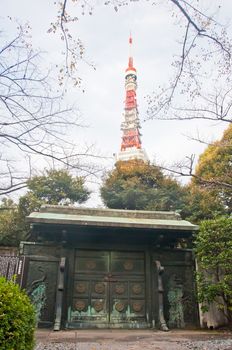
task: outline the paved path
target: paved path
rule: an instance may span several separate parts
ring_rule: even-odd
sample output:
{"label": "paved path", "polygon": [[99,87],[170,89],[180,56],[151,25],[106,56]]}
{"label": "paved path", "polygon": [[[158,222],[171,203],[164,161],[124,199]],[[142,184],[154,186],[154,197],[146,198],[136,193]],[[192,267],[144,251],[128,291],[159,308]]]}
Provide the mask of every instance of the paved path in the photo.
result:
{"label": "paved path", "polygon": [[141,331],[137,330],[93,330],[64,331],[56,332],[44,330],[39,330],[36,334],[37,341],[35,350],[232,350],[232,333],[228,332],[204,331],[171,331],[166,333],[158,331],[146,330]]}

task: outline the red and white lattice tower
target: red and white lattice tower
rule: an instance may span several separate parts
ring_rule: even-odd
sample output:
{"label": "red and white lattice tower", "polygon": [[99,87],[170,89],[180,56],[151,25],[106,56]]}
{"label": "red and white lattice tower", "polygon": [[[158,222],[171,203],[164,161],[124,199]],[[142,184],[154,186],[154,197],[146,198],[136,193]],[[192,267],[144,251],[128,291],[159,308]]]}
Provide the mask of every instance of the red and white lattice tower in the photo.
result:
{"label": "red and white lattice tower", "polygon": [[125,72],[125,84],[126,96],[124,112],[123,117],[123,121],[121,124],[122,135],[121,150],[118,155],[118,160],[126,161],[132,159],[140,159],[145,161],[149,161],[145,151],[141,148],[141,139],[139,115],[137,105],[136,93],[137,85],[137,74],[136,70],[133,65],[132,48],[132,38],[130,35],[129,42],[129,46],[130,50],[128,66]]}

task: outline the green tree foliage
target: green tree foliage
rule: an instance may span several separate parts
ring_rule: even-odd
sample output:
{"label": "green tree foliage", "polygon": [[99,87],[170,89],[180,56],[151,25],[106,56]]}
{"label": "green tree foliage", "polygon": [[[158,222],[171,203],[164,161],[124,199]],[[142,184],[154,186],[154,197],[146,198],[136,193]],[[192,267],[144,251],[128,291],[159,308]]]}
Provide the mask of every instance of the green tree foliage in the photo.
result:
{"label": "green tree foliage", "polygon": [[194,222],[199,222],[203,219],[213,219],[215,216],[229,214],[232,212],[232,123],[225,131],[221,140],[215,142],[208,146],[199,159],[196,169],[195,175],[188,187],[189,196],[188,197],[188,204],[185,209],[185,215]]}
{"label": "green tree foliage", "polygon": [[5,278],[0,278],[0,344],[0,348],[6,350],[32,350],[34,346],[35,313],[34,309],[28,297],[25,292],[20,290],[19,286],[15,284],[11,281],[6,281]]}
{"label": "green tree foliage", "polygon": [[21,219],[17,205],[11,200],[6,199],[4,198],[0,206],[0,245],[7,246],[17,246],[21,240],[25,240],[27,238],[26,233],[24,229],[24,225],[21,224]]}
{"label": "green tree foliage", "polygon": [[139,160],[131,160],[129,161],[120,161],[115,164],[115,168],[111,172],[107,173],[101,188],[101,196],[105,205],[110,208],[138,210],[175,210],[180,209],[183,207],[185,195],[185,190],[180,186],[178,182],[171,178],[164,175],[160,169],[156,166]]}
{"label": "green tree foliage", "polygon": [[29,193],[33,193],[36,198],[47,204],[72,204],[77,202],[81,203],[85,202],[88,198],[90,193],[84,186],[84,179],[81,177],[75,177],[71,176],[67,170],[47,170],[44,175],[40,176],[35,176],[31,179],[27,181],[27,185],[30,191]]}
{"label": "green tree foliage", "polygon": [[228,319],[230,326],[232,326],[232,218],[221,217],[213,220],[203,221],[200,226],[200,231],[195,240],[197,260],[199,267],[199,272],[197,273],[199,301],[202,303],[204,312],[208,309],[208,303],[215,302],[218,308],[223,311]]}
{"label": "green tree foliage", "polygon": [[45,172],[45,174],[41,176],[36,176],[29,180],[27,183],[29,191],[24,196],[20,197],[18,205],[17,205],[12,202],[7,202],[4,200],[2,204],[4,210],[0,210],[0,245],[17,246],[21,240],[27,240],[30,234],[29,226],[26,222],[26,217],[33,211],[38,211],[42,204],[67,205],[78,203],[82,203],[88,199],[90,192],[84,187],[84,179],[80,177],[74,177],[66,170],[50,170]]}
{"label": "green tree foliage", "polygon": [[217,196],[215,196],[215,193],[199,186],[190,184],[186,186],[186,190],[188,194],[186,197],[186,202],[181,214],[183,218],[187,219],[193,223],[198,224],[203,220],[212,219],[219,216],[224,215],[228,212],[227,211]]}
{"label": "green tree foliage", "polygon": [[232,125],[231,123],[225,131],[221,140],[215,142],[208,146],[204,153],[200,156],[198,164],[195,173],[196,177],[193,179],[193,183],[207,189],[218,198],[221,202],[228,210],[230,213],[232,210]]}

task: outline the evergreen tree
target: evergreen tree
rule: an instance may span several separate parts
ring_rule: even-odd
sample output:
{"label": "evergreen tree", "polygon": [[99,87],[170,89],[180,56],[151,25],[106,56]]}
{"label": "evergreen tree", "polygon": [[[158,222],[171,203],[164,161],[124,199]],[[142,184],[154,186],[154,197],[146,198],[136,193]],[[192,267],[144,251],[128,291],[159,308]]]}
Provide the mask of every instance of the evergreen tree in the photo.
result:
{"label": "evergreen tree", "polygon": [[101,196],[104,203],[108,208],[139,210],[181,210],[184,204],[186,194],[184,189],[177,181],[170,177],[164,175],[158,166],[143,162],[142,160],[130,160],[128,161],[119,161],[115,164],[115,168],[106,174],[101,189]]}
{"label": "evergreen tree", "polygon": [[225,131],[221,140],[215,142],[208,146],[199,159],[196,169],[195,175],[188,187],[188,192],[189,192],[187,204],[185,208],[184,215],[194,222],[199,222],[205,219],[212,219],[216,216],[231,214],[232,212],[232,123]]}
{"label": "evergreen tree", "polygon": [[29,226],[26,222],[26,218],[32,211],[38,211],[42,204],[63,205],[70,205],[76,203],[84,203],[89,197],[90,192],[84,187],[84,179],[80,177],[75,177],[69,174],[68,170],[48,170],[41,176],[36,176],[27,181],[29,191],[24,196],[20,197],[18,205],[8,200],[3,200],[2,204],[0,207],[0,245],[17,246],[21,240],[27,240],[30,234]]}

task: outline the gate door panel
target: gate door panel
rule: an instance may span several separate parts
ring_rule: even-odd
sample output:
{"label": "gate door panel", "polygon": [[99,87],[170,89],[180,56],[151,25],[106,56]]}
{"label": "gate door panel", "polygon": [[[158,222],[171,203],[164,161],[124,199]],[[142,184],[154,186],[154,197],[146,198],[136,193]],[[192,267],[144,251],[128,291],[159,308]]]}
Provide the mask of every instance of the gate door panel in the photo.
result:
{"label": "gate door panel", "polygon": [[109,323],[108,297],[108,282],[103,279],[108,274],[109,268],[109,255],[107,252],[97,251],[76,251],[75,262],[75,269],[74,284],[72,308],[70,320],[71,322],[96,323]]}
{"label": "gate door panel", "polygon": [[145,301],[145,281],[144,252],[120,252],[98,251],[91,251],[77,250],[75,256],[75,265],[73,294],[71,312],[69,315],[69,320],[71,327],[83,328],[93,327],[139,327],[139,325],[146,324]]}
{"label": "gate door panel", "polygon": [[110,322],[115,325],[119,323],[130,323],[130,326],[137,323],[138,324],[146,322],[145,315],[145,295],[144,262],[144,254],[135,252],[111,252],[111,272],[112,274],[110,286]]}

